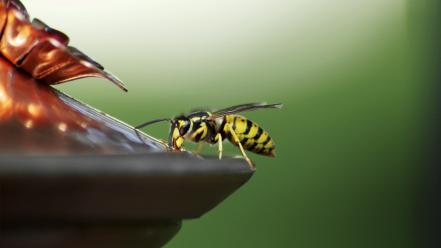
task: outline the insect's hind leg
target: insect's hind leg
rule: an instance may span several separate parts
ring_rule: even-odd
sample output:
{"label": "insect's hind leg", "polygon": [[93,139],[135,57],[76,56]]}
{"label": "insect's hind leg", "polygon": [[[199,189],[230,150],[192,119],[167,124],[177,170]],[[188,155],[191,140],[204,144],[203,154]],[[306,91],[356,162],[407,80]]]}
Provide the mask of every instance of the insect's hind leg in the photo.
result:
{"label": "insect's hind leg", "polygon": [[231,126],[227,124],[228,128],[228,129],[234,140],[239,147],[244,158],[245,159],[252,170],[255,170],[255,166],[252,162],[248,157],[246,154],[244,149],[241,143],[240,142],[239,137],[238,139],[237,135]]}

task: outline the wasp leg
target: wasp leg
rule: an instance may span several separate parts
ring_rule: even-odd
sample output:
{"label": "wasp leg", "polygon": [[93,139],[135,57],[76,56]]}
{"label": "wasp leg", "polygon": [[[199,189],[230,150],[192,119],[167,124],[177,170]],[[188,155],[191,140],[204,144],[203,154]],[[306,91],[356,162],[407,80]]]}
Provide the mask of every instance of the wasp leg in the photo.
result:
{"label": "wasp leg", "polygon": [[193,153],[193,154],[198,155],[200,155],[202,153],[205,143],[201,142],[199,143],[198,144],[197,148]]}
{"label": "wasp leg", "polygon": [[[140,130],[136,129],[134,129],[135,133],[140,141],[144,144],[147,145],[145,142],[145,141],[141,134]],[[167,150],[171,150],[171,148],[166,141],[165,141],[161,139],[154,139],[163,145]]]}
{"label": "wasp leg", "polygon": [[215,139],[219,140],[218,141],[218,145],[219,159],[220,160],[222,159],[223,147],[222,139],[222,135],[219,133],[217,134]]}
{"label": "wasp leg", "polygon": [[157,141],[163,145],[169,150],[171,150],[171,148],[169,146],[168,142],[162,139],[157,139]]}
{"label": "wasp leg", "polygon": [[241,143],[240,142],[239,137],[238,139],[237,135],[231,126],[232,125],[227,125],[230,132],[234,140],[239,147],[244,158],[245,159],[252,170],[255,170],[255,166],[252,162],[248,157],[245,152],[244,148],[243,148]]}

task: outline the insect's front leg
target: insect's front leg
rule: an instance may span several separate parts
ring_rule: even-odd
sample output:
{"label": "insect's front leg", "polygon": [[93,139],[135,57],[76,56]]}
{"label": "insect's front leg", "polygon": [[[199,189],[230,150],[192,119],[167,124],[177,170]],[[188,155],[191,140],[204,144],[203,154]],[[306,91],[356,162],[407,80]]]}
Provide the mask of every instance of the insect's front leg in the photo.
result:
{"label": "insect's front leg", "polygon": [[169,143],[165,140],[161,139],[158,139],[158,143],[159,142],[165,147],[166,147],[167,150],[172,150],[172,148],[171,148]]}

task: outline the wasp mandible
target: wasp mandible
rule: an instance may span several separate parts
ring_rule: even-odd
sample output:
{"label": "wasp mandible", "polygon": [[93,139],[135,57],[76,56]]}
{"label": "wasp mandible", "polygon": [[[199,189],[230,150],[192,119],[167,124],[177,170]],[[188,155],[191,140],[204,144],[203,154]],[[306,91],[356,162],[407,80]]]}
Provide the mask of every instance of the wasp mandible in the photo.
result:
{"label": "wasp mandible", "polygon": [[140,129],[152,124],[168,120],[171,124],[168,143],[169,148],[175,150],[182,150],[184,140],[188,140],[196,143],[203,142],[210,144],[218,144],[219,159],[222,159],[223,146],[222,142],[227,139],[233,144],[238,146],[244,158],[253,170],[255,167],[244,151],[246,150],[258,154],[273,157],[275,156],[275,145],[272,139],[267,132],[254,122],[244,117],[236,114],[241,112],[250,111],[267,108],[282,108],[283,104],[251,103],[234,106],[212,112],[206,111],[201,111],[193,112],[187,115],[181,115],[174,118],[166,118],[156,119],[142,124],[135,127],[135,129]]}

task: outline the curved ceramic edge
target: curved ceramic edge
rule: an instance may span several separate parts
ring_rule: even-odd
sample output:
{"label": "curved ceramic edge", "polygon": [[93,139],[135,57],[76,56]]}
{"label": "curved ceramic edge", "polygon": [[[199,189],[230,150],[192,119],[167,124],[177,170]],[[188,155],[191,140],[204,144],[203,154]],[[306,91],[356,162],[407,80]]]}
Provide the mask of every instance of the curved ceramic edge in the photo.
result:
{"label": "curved ceramic edge", "polygon": [[198,218],[215,207],[249,180],[254,173],[243,159],[228,159],[220,160],[213,158],[202,159],[183,153],[152,153],[150,154],[126,155],[54,156],[49,157],[41,156],[0,156],[0,197],[1,205],[0,218],[3,226],[37,224],[47,222],[70,223],[85,223],[134,222],[169,219],[176,220]]}
{"label": "curved ceramic edge", "polygon": [[35,177],[42,176],[46,177],[57,176],[120,176],[124,175],[143,176],[147,177],[160,175],[169,176],[196,175],[223,175],[254,174],[244,159],[240,158],[226,158],[219,160],[213,157],[209,158],[196,157],[187,153],[175,152],[159,152],[157,153],[134,154],[120,155],[71,155],[49,156],[16,156],[0,155],[0,178],[7,176],[30,176]]}

